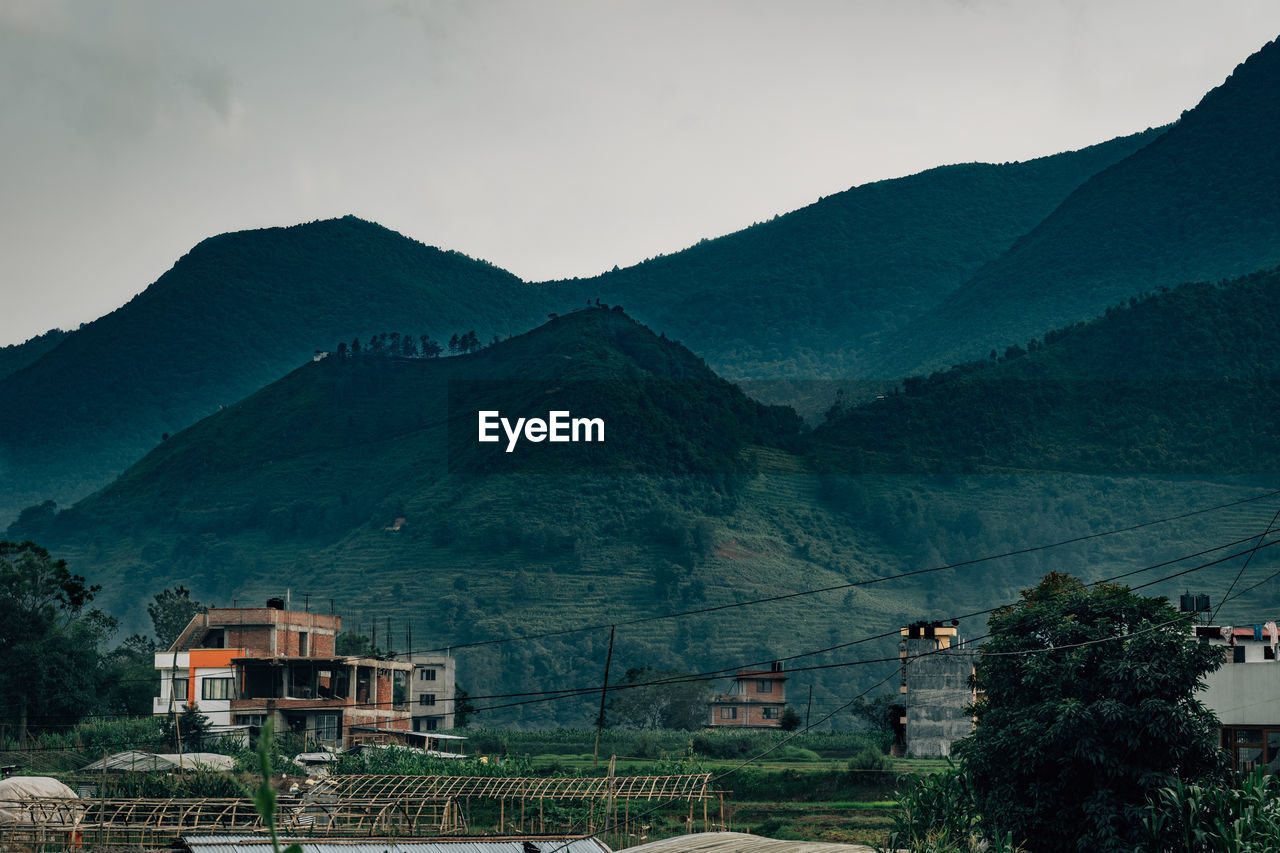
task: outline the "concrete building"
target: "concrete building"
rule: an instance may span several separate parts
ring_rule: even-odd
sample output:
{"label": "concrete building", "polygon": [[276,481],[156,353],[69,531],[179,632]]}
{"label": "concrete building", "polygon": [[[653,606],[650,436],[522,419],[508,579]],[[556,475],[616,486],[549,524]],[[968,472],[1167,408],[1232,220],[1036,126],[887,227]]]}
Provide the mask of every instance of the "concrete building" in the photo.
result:
{"label": "concrete building", "polygon": [[1197,697],[1219,718],[1221,745],[1230,755],[1232,767],[1243,774],[1262,764],[1274,771],[1280,766],[1280,662],[1277,658],[1277,639],[1274,623],[1254,626],[1195,626],[1195,634],[1201,642],[1222,646],[1225,662],[1219,669],[1207,676],[1205,690]]}
{"label": "concrete building", "polygon": [[976,697],[973,685],[974,653],[959,640],[957,626],[938,622],[918,622],[900,629],[900,655],[902,677],[894,753],[929,758],[948,757],[953,743],[971,733],[975,724],[970,709]]}
{"label": "concrete building", "polygon": [[415,732],[430,732],[451,730],[454,725],[454,707],[456,688],[456,662],[450,655],[437,655],[415,654],[410,659],[413,665],[413,672],[410,684],[411,730]]}
{"label": "concrete building", "polygon": [[410,731],[410,685],[414,667],[410,662],[336,655],[335,641],[341,627],[341,617],[284,609],[284,601],[272,598],[264,608],[215,608],[195,616],[167,651],[154,655],[162,689],[153,706],[156,714],[178,713],[191,705],[208,717],[215,727],[259,726],[272,716],[276,731],[294,731],[323,746],[352,746],[364,739],[369,731]]}
{"label": "concrete building", "polygon": [[782,712],[785,706],[785,684],[787,677],[783,672],[780,663],[774,662],[769,671],[741,670],[737,672],[727,693],[713,696],[710,702],[710,719],[708,725],[715,727],[749,727],[780,728]]}

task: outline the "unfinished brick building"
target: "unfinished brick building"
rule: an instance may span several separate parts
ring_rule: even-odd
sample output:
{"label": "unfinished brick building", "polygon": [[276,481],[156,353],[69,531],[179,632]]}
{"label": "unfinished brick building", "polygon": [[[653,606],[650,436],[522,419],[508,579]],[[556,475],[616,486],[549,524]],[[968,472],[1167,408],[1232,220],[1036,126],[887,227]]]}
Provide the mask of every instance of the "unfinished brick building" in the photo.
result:
{"label": "unfinished brick building", "polygon": [[155,655],[155,666],[161,676],[161,694],[155,701],[155,714],[169,714],[193,705],[218,727],[259,726],[272,716],[276,730],[301,732],[318,745],[347,746],[410,730],[409,686],[413,663],[336,654],[336,638],[341,629],[341,617],[284,609],[283,599],[272,599],[262,608],[217,608],[195,615],[168,651]]}

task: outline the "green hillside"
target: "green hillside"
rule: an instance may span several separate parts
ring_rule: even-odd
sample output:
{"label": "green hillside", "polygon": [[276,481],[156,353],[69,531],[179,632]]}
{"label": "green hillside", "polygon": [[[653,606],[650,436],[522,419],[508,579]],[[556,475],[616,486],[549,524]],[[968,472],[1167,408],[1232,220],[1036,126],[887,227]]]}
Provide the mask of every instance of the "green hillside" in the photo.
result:
{"label": "green hillside", "polygon": [[[590,685],[599,679],[610,625],[619,625],[613,665],[710,671],[829,649],[791,661],[793,697],[813,685],[816,706],[832,708],[859,689],[891,690],[897,641],[891,637],[842,648],[920,618],[956,618],[1007,600],[1051,568],[1102,578],[1262,530],[1275,507],[1261,501],[1103,539],[863,586],[850,585],[1096,533],[1263,493],[1247,479],[1027,472],[963,475],[850,474],[812,467],[797,422],[787,411],[760,407],[714,376],[697,357],[610,309],[581,310],[472,355],[433,360],[364,356],[315,362],[165,441],[108,488],[53,517],[34,517],[8,534],[43,542],[103,589],[98,600],[132,627],[140,629],[150,594],[181,582],[205,602],[245,603],[289,591],[323,608],[331,598],[351,627],[391,626],[392,649],[456,648],[466,689],[479,697]],[[553,469],[548,454],[473,456],[458,452],[458,436],[473,436],[479,404],[523,415],[559,407],[633,421],[632,428]],[[592,698],[529,702],[510,697],[478,701],[489,719],[521,725],[584,724],[595,714]],[[829,592],[669,619],[654,618],[829,586]],[[1231,563],[1191,578],[1197,589],[1221,591],[1237,567]],[[967,634],[982,634],[981,616],[963,622]],[[1268,604],[1275,598],[1262,589],[1246,605]]]}
{"label": "green hillside", "polygon": [[1235,276],[1280,265],[1280,158],[1275,157],[1275,140],[1280,133],[1280,43],[1271,42],[1241,64],[1229,78],[1155,141],[1086,181],[1048,217],[887,346],[872,361],[886,377],[951,365],[1095,315],[1139,292],[1189,281]]}
{"label": "green hillside", "polygon": [[1280,290],[1280,271],[1276,270],[1218,284],[1188,284],[1106,312],[1099,320],[1056,331],[994,357],[904,382],[902,392],[834,416],[815,433],[816,451],[826,465],[846,471],[943,472],[1045,469],[1091,473],[1224,475],[1280,472],[1280,313],[1275,296]]}
{"label": "green hillside", "polygon": [[861,355],[870,347],[934,305],[1039,222],[1088,177],[1133,153],[1156,137],[1159,131],[1150,130],[1083,149],[1019,163],[955,165],[855,187],[751,228],[594,278],[544,284],[546,290],[622,302],[633,315],[685,343],[727,378],[825,378],[858,374]]}
{"label": "green hillside", "polygon": [[23,416],[0,421],[0,520],[12,520],[21,508],[53,499],[64,506],[105,484],[171,433],[273,381],[309,358],[313,351],[374,334],[428,335],[439,343],[474,330],[480,342],[525,331],[548,316],[605,296],[622,301],[639,317],[677,334],[728,376],[838,376],[864,343],[918,315],[1030,227],[1092,173],[1122,158],[1154,136],[1152,131],[1074,152],[1020,164],[955,166],[848,190],[754,228],[599,278],[534,286],[483,262],[428,247],[355,217],[215,236],[198,245],[130,303],[77,331],[0,351],[0,405]]}
{"label": "green hillside", "polygon": [[398,331],[416,337],[424,333],[440,340],[475,329],[484,339],[525,330],[545,315],[527,287],[509,274],[481,262],[416,243],[379,226],[349,217],[304,225],[222,235],[202,242],[150,287],[122,308],[72,333],[38,359],[0,381],[0,408],[23,415],[0,420],[0,518],[12,517],[20,507],[50,498],[65,504],[106,483],[169,434],[245,396],[311,358],[313,350],[377,332]]}

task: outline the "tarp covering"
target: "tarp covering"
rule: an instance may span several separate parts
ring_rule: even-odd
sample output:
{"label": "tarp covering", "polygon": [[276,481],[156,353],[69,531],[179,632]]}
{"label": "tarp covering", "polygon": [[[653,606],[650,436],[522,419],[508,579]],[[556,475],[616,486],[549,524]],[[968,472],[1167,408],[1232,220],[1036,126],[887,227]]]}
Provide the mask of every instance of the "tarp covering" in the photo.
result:
{"label": "tarp covering", "polygon": [[181,754],[157,754],[131,750],[113,754],[88,765],[81,770],[87,772],[167,772],[179,769],[192,769],[230,771],[235,769],[235,761],[234,757],[213,753],[196,752]]}
{"label": "tarp covering", "polygon": [[78,799],[77,794],[70,788],[61,782],[50,777],[23,777],[19,776],[0,780],[0,823],[30,822],[31,818],[30,812],[21,805],[25,801],[37,800],[44,801]]}

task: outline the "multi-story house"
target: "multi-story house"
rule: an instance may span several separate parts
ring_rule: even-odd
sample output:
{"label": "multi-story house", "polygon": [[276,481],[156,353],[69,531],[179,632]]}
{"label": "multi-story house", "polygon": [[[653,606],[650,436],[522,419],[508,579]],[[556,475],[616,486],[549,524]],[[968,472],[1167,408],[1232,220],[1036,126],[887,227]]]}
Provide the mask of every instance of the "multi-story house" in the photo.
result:
{"label": "multi-story house", "polygon": [[710,726],[716,727],[727,726],[780,728],[782,714],[785,704],[785,683],[788,677],[783,673],[781,663],[775,662],[768,671],[742,670],[737,672],[727,693],[713,696],[710,702]]}
{"label": "multi-story house", "polygon": [[1220,724],[1220,744],[1230,757],[1231,764],[1238,772],[1247,773],[1264,764],[1273,773],[1280,767],[1280,657],[1277,653],[1280,636],[1273,621],[1263,625],[1237,626],[1199,625],[1194,628],[1195,636],[1202,642],[1223,647],[1224,664],[1205,678],[1205,688],[1196,697],[1217,716]]}
{"label": "multi-story house", "polygon": [[411,712],[411,728],[413,732],[433,732],[453,729],[456,682],[456,661],[449,655],[414,654],[410,659],[414,668],[410,683],[409,701]]}
{"label": "multi-story house", "polygon": [[271,599],[264,608],[215,608],[195,616],[167,651],[155,654],[155,667],[160,673],[161,691],[153,706],[156,714],[180,713],[186,706],[194,706],[219,728],[240,725],[258,726],[272,716],[276,730],[303,733],[321,745],[346,746],[389,732],[411,731],[410,686],[415,666],[409,662],[336,654],[335,642],[341,627],[341,617],[284,609],[283,599]]}

